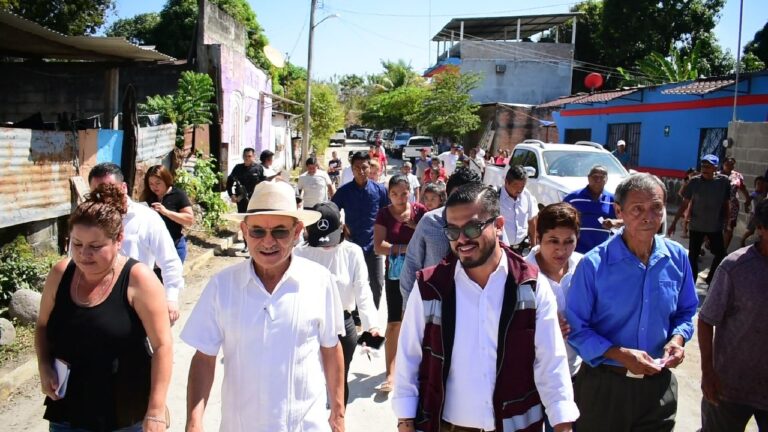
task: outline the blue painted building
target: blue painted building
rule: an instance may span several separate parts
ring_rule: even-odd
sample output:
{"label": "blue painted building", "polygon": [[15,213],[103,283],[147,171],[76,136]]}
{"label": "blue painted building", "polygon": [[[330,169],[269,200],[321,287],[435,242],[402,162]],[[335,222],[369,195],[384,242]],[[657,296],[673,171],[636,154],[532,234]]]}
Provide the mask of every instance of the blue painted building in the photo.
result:
{"label": "blue painted building", "polygon": [[735,92],[737,96],[736,120],[748,122],[768,122],[768,71],[741,75],[737,86],[734,77],[720,77],[653,86],[629,88],[568,96],[538,106],[562,108],[553,114],[562,142],[571,143],[581,140],[588,140],[604,144],[608,150],[614,150],[619,139],[624,140],[632,156],[631,167],[669,177],[681,177],[687,168],[697,166],[701,155],[713,153],[723,157],[726,151],[722,143],[727,137],[728,124],[733,118]]}

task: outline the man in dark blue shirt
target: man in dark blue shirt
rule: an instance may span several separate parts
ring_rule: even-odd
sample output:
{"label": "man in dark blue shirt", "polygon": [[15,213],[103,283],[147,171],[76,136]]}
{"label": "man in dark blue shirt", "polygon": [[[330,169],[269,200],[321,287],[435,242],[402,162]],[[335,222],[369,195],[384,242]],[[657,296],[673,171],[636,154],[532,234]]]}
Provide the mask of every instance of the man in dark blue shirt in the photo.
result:
{"label": "man in dark blue shirt", "polygon": [[581,229],[576,248],[577,252],[584,254],[609,238],[612,229],[621,226],[621,221],[616,218],[614,206],[614,195],[604,190],[608,175],[607,168],[596,164],[590,171],[588,175],[588,186],[567,195],[562,201],[570,204],[579,211],[581,220]]}
{"label": "man in dark blue shirt", "polygon": [[351,158],[350,162],[354,178],[354,181],[341,186],[332,197],[332,201],[345,213],[345,222],[351,233],[351,240],[363,249],[371,288],[376,306],[378,309],[384,282],[384,257],[376,255],[373,248],[373,227],[379,210],[389,205],[388,192],[382,184],[368,180],[370,155],[357,151]]}
{"label": "man in dark blue shirt", "polygon": [[623,231],[585,254],[572,279],[566,302],[566,317],[571,330],[567,340],[584,361],[575,379],[575,398],[581,414],[575,425],[576,430],[595,432],[638,431],[670,432],[674,429],[677,404],[677,381],[669,369],[678,366],[684,359],[684,344],[693,336],[693,318],[698,304],[693,275],[685,249],[678,243],[656,235],[665,217],[666,188],[658,178],[646,173],[632,175],[623,180],[616,189],[616,212],[625,224]]}

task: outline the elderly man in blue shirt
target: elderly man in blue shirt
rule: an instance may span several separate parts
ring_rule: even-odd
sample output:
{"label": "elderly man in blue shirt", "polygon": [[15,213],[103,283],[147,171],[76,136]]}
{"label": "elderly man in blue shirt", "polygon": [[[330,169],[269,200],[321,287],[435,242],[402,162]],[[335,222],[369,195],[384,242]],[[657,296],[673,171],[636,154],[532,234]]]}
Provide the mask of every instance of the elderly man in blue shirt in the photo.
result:
{"label": "elderly man in blue shirt", "polygon": [[384,257],[375,254],[373,247],[373,226],[379,210],[389,205],[389,200],[387,190],[382,184],[368,180],[370,155],[362,152],[355,152],[350,159],[354,180],[340,187],[333,196],[331,201],[335,203],[345,214],[345,222],[351,233],[351,240],[363,249],[370,285],[376,307],[378,310],[384,284]]}
{"label": "elderly man in blue shirt", "polygon": [[678,243],[657,235],[665,214],[666,187],[658,178],[649,174],[634,174],[619,183],[615,195],[617,216],[623,219],[625,226],[621,233],[587,253],[573,276],[566,303],[566,318],[572,330],[567,339],[584,361],[575,381],[575,397],[581,413],[574,429],[593,432],[626,431],[671,432],[674,428],[677,405],[677,382],[670,369],[679,365],[684,359],[684,345],[693,335],[692,319],[698,304],[693,275],[685,249]]}

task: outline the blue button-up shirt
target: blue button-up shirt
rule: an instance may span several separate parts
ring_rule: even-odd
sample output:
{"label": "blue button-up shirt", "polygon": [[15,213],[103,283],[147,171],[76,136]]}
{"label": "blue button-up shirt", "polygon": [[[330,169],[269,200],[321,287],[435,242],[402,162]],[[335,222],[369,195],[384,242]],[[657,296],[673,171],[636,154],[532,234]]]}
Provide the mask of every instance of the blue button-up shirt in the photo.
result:
{"label": "blue button-up shirt", "polygon": [[331,199],[339,208],[345,212],[345,222],[351,232],[351,240],[362,248],[365,254],[373,253],[373,228],[379,209],[389,205],[388,195],[385,187],[377,182],[369,181],[362,187],[353,181],[340,187]]}
{"label": "blue button-up shirt", "polygon": [[610,234],[610,230],[604,229],[599,221],[599,217],[614,219],[616,218],[615,210],[613,205],[614,201],[614,195],[604,190],[597,200],[594,200],[588,187],[582,189],[566,195],[563,201],[570,204],[576,208],[580,213],[581,227],[577,244],[576,251],[583,254],[587,252],[607,240]]}
{"label": "blue button-up shirt", "polygon": [[604,357],[605,352],[612,347],[622,347],[643,350],[654,358],[664,357],[663,347],[673,335],[680,335],[687,341],[693,336],[693,319],[698,303],[692,272],[685,249],[675,242],[656,235],[648,265],[643,264],[627,247],[621,235],[616,235],[584,256],[572,279],[566,302],[566,317],[572,329],[567,341],[587,363],[593,367],[603,363],[616,365],[620,364]]}

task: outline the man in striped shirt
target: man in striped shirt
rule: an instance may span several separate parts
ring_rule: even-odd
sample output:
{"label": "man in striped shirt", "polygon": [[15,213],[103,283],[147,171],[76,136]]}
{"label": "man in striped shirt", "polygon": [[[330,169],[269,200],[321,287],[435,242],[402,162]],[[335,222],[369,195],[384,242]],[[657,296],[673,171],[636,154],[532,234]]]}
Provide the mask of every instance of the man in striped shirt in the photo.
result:
{"label": "man in striped shirt", "polygon": [[567,195],[563,201],[572,205],[579,211],[582,224],[576,250],[578,252],[584,254],[609,238],[612,228],[617,228],[623,225],[622,221],[616,218],[614,207],[614,194],[604,190],[608,175],[607,168],[596,164],[590,171],[588,175],[588,186],[580,190],[575,191]]}

